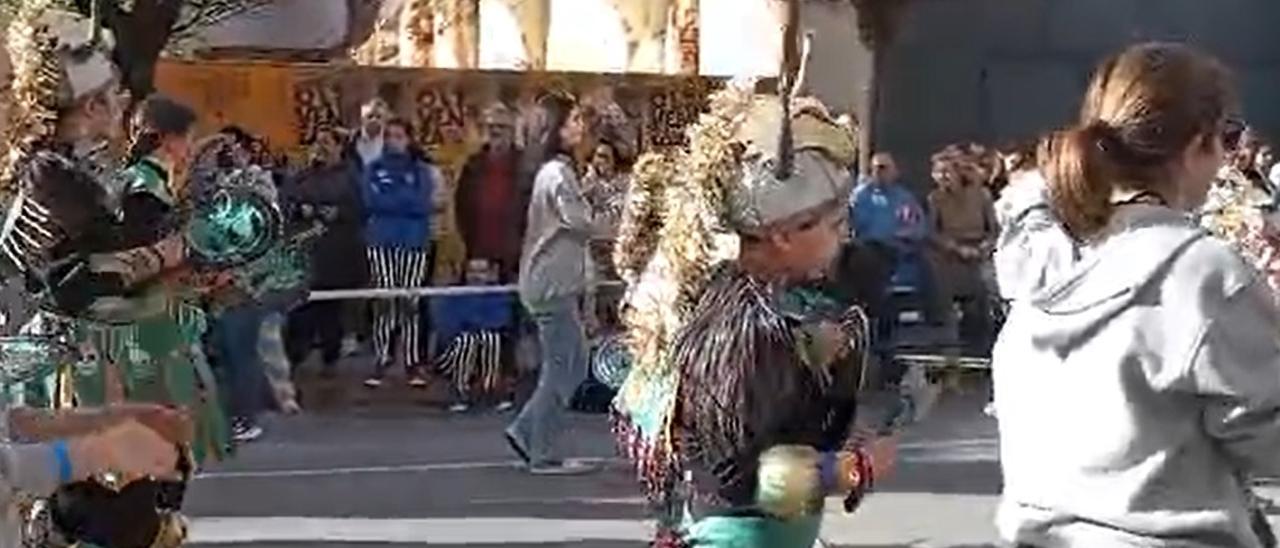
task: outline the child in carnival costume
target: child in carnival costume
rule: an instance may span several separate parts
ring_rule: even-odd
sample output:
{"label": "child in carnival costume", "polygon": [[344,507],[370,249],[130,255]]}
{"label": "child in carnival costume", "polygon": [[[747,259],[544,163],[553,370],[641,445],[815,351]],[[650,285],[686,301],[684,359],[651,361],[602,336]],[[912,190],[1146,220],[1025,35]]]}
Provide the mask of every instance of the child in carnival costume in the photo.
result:
{"label": "child in carnival costume", "polygon": [[710,110],[690,132],[690,148],[670,156],[647,155],[639,161],[618,244],[617,267],[630,286],[625,316],[635,363],[615,402],[615,429],[622,451],[635,463],[659,521],[655,547],[811,548],[818,538],[824,499],[830,495],[845,495],[845,508],[851,512],[892,461],[893,441],[877,441],[865,446],[850,441],[858,391],[864,371],[868,322],[861,310],[835,302],[813,287],[831,268],[845,233],[846,203],[852,182],[847,168],[855,156],[854,137],[815,100],[793,98],[791,90],[801,72],[794,33],[797,5],[792,4],[780,96],[761,96],[742,89],[728,89],[712,96]]}

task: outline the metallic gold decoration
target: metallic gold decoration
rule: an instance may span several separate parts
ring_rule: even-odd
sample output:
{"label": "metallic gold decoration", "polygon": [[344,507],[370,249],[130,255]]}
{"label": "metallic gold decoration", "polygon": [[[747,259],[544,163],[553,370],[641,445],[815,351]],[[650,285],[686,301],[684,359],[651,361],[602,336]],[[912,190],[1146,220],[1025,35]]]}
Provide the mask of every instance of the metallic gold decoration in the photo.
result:
{"label": "metallic gold decoration", "polygon": [[13,69],[13,77],[11,93],[12,101],[9,122],[4,135],[8,155],[0,179],[0,183],[7,192],[12,192],[17,170],[31,152],[35,144],[55,135],[59,100],[64,88],[64,75],[56,49],[56,38],[39,20],[51,4],[51,0],[34,0],[24,4],[8,29],[8,50]]}

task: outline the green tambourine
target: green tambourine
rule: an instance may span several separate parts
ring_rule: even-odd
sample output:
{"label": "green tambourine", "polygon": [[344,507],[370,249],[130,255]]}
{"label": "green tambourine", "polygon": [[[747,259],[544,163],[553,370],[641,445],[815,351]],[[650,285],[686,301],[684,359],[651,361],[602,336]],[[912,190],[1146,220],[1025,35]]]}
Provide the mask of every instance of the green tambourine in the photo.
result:
{"label": "green tambourine", "polygon": [[185,231],[185,237],[191,259],[198,268],[221,269],[246,264],[263,256],[281,239],[283,216],[276,202],[273,184],[268,173],[254,168],[232,172],[196,193],[192,201]]}

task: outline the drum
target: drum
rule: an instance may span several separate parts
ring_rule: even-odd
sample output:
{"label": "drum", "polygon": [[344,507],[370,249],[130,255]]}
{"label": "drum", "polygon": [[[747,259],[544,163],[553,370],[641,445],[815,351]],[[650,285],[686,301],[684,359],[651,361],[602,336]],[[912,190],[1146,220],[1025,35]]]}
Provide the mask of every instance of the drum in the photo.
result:
{"label": "drum", "polygon": [[630,371],[633,357],[619,333],[604,336],[599,342],[592,353],[591,362],[593,375],[601,383],[615,392],[621,388]]}

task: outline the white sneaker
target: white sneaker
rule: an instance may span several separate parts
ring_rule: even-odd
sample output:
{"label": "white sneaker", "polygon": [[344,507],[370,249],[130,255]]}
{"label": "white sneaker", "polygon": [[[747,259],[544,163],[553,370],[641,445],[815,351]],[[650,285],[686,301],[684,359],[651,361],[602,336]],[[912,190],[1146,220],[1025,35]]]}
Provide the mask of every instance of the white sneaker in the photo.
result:
{"label": "white sneaker", "polygon": [[559,476],[578,475],[583,475],[592,473],[598,471],[598,467],[584,462],[571,460],[560,463],[537,464],[529,466],[529,473],[533,475]]}
{"label": "white sneaker", "polygon": [[232,427],[232,440],[238,443],[246,443],[254,441],[258,439],[264,434],[264,430],[259,426],[255,424],[243,423],[238,423]]}
{"label": "white sneaker", "polygon": [[507,400],[501,402],[495,406],[494,411],[501,413],[509,411],[513,409],[515,405],[513,401]]}
{"label": "white sneaker", "polygon": [[449,407],[449,411],[453,413],[464,413],[470,410],[470,405],[463,403],[455,403]]}

